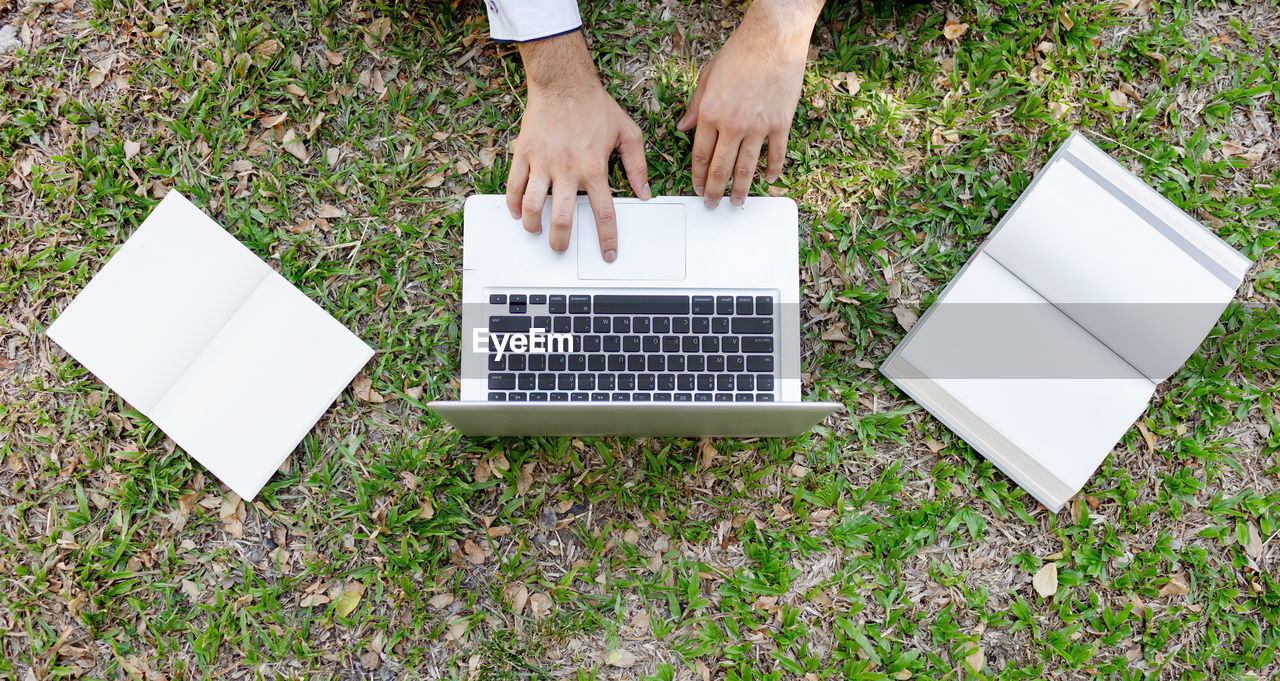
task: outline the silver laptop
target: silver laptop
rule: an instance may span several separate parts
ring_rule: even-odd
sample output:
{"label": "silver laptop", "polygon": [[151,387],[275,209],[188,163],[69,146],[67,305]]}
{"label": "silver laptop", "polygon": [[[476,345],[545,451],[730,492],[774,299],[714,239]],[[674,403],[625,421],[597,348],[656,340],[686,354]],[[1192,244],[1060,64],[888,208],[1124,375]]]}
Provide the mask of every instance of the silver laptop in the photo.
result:
{"label": "silver laptop", "polygon": [[650,200],[614,199],[619,243],[617,260],[606,264],[600,252],[593,213],[585,196],[577,197],[572,238],[566,253],[556,253],[548,246],[548,201],[542,235],[528,234],[510,215],[502,195],[474,195],[466,201],[464,212],[462,339],[460,401],[432,401],[431,408],[466,435],[590,435],[785,436],[803,433],[840,406],[838,402],[801,402],[797,208],[789,198],[750,198],[739,208],[724,200],[715,210],[706,208],[701,197],[657,197]]}

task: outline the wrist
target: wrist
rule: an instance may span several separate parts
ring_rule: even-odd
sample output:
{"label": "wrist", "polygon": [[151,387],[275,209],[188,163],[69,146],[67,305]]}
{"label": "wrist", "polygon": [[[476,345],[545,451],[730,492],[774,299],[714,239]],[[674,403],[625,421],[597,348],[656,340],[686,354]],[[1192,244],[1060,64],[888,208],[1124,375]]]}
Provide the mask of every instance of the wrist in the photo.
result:
{"label": "wrist", "polygon": [[807,54],[812,32],[823,5],[823,0],[755,0],[748,9],[738,30],[754,37],[762,43],[761,47],[776,49],[785,55]]}
{"label": "wrist", "polygon": [[597,75],[581,31],[574,31],[570,33],[520,44],[519,49],[526,73],[527,84],[531,92],[544,92],[558,94],[566,94],[599,86],[599,79]]}

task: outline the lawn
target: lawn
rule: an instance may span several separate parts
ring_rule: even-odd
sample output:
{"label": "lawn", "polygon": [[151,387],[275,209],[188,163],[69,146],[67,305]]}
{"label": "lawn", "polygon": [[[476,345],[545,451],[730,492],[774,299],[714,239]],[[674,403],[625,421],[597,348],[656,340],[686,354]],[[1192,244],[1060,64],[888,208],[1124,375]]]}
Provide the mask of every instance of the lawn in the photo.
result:
{"label": "lawn", "polygon": [[[0,57],[0,678],[21,679],[357,678],[956,679],[1268,679],[1280,675],[1280,465],[1280,304],[1280,3],[1248,2],[830,2],[817,27],[784,177],[754,191],[793,197],[801,206],[805,394],[849,407],[804,437],[783,440],[465,439],[423,407],[427,400],[457,396],[462,199],[475,192],[501,192],[525,90],[513,48],[490,42],[480,2],[0,1],[0,27],[13,26],[18,48]],[[874,368],[965,261],[1062,139],[1077,128],[1257,263],[1202,349],[1167,383],[1075,501],[1053,515],[882,378]],[[169,188],[178,189],[378,351],[363,373],[371,389],[346,391],[255,501],[241,501],[43,335],[44,330]],[[674,129],[697,74],[741,16],[742,4],[631,0],[582,4],[594,57],[610,90],[644,129],[654,194],[690,194],[690,137]]]}

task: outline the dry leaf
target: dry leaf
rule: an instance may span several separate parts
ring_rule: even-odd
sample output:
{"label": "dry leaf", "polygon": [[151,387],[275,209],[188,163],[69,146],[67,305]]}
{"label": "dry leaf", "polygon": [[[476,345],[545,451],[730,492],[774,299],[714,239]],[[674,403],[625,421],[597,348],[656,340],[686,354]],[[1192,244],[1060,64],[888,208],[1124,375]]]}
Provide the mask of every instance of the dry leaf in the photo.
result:
{"label": "dry leaf", "polygon": [[291,95],[298,97],[306,97],[306,91],[294,83],[288,83],[285,87],[286,91]]}
{"label": "dry leaf", "polygon": [[700,469],[705,470],[711,467],[717,454],[717,451],[710,437],[704,437],[699,440],[700,464]]}
{"label": "dry leaf", "polygon": [[347,589],[341,594],[335,604],[335,610],[338,615],[342,617],[347,617],[355,610],[362,596],[362,592],[354,589]]}
{"label": "dry leaf", "polygon": [[503,600],[511,607],[512,611],[515,615],[520,615],[523,611],[529,599],[529,593],[527,587],[523,584],[508,584],[503,590]]}
{"label": "dry leaf", "polygon": [[909,331],[918,320],[918,315],[912,310],[904,305],[900,304],[892,308],[898,322],[905,330]]}
{"label": "dry leaf", "polygon": [[485,483],[490,479],[492,471],[491,467],[487,461],[481,461],[476,464],[473,473],[473,478],[476,483]]}
{"label": "dry leaf", "polygon": [[372,384],[370,379],[362,375],[355,378],[352,384],[355,395],[361,401],[372,403],[385,403],[385,398],[371,388]]}
{"label": "dry leaf", "polygon": [[1060,5],[1058,8],[1058,16],[1059,20],[1066,30],[1070,31],[1074,26],[1074,22],[1070,17],[1068,13],[1066,5]]}
{"label": "dry leaf", "polygon": [[1155,454],[1157,453],[1157,446],[1155,438],[1144,422],[1138,421],[1136,425],[1142,436],[1150,453]]}
{"label": "dry leaf", "polygon": [[336,166],[339,160],[340,150],[335,147],[329,147],[326,152],[326,160],[329,167],[332,168]]}
{"label": "dry leaf", "polygon": [[302,607],[307,608],[325,605],[330,602],[330,598],[326,595],[321,593],[307,595],[299,601],[299,606]]}
{"label": "dry leaf", "polygon": [[1040,595],[1044,597],[1050,597],[1056,594],[1058,587],[1058,574],[1056,562],[1046,562],[1035,574],[1032,581],[1035,591]]}
{"label": "dry leaf", "polygon": [[843,329],[843,325],[839,325],[835,326],[832,326],[822,333],[821,339],[825,341],[840,342],[849,342],[850,340]]}
{"label": "dry leaf", "polygon": [[517,495],[522,496],[528,492],[531,487],[533,480],[532,472],[537,462],[530,462],[521,466],[516,481]]}
{"label": "dry leaf", "polygon": [[342,64],[344,59],[342,54],[328,49],[324,49],[323,54],[327,62],[331,65],[337,66]]}
{"label": "dry leaf", "polygon": [[618,668],[628,669],[632,667],[637,660],[636,656],[625,649],[619,648],[608,653],[605,658],[605,663],[610,666]]}
{"label": "dry leaf", "polygon": [[933,439],[927,439],[925,444],[929,451],[936,454],[937,453],[944,449],[945,445]]}
{"label": "dry leaf", "polygon": [[1261,538],[1259,530],[1256,524],[1251,521],[1247,527],[1248,542],[1244,546],[1244,550],[1249,557],[1256,559],[1260,557],[1264,544]]}
{"label": "dry leaf", "polygon": [[1129,97],[1122,90],[1116,89],[1118,90],[1112,90],[1109,94],[1109,99],[1112,104],[1118,108],[1127,108]]}
{"label": "dry leaf", "polygon": [[484,563],[485,559],[485,553],[483,549],[473,541],[469,539],[463,543],[463,550],[468,560],[475,565],[480,565]]}
{"label": "dry leaf", "polygon": [[1054,117],[1060,119],[1066,116],[1070,109],[1070,106],[1061,102],[1053,102],[1049,104],[1050,113]]}
{"label": "dry leaf", "polygon": [[1162,586],[1158,593],[1158,597],[1163,597],[1169,595],[1185,595],[1189,594],[1189,588],[1186,582],[1185,576],[1181,574],[1176,574],[1171,576],[1168,582]]}
{"label": "dry leaf", "polygon": [[294,129],[290,128],[285,134],[282,140],[285,150],[301,161],[308,161],[309,155],[303,141],[297,137]]}
{"label": "dry leaf", "polygon": [[281,113],[280,114],[265,116],[258,120],[264,129],[270,129],[279,126],[287,120],[287,114]]}
{"label": "dry leaf", "polygon": [[985,665],[985,653],[981,646],[975,644],[972,650],[965,655],[964,662],[974,674],[979,674]]}
{"label": "dry leaf", "polygon": [[271,57],[278,53],[280,47],[279,42],[274,39],[267,39],[255,46],[252,51],[256,55],[266,57]]}
{"label": "dry leaf", "polygon": [[860,87],[863,81],[858,75],[852,72],[845,73],[845,83],[849,94],[852,95],[856,94],[860,91]]}
{"label": "dry leaf", "polygon": [[452,604],[455,600],[455,596],[450,592],[444,592],[431,597],[428,602],[431,607],[438,609],[442,609]]}
{"label": "dry leaf", "polygon": [[549,615],[552,608],[552,600],[548,595],[542,592],[536,592],[530,595],[528,602],[531,615],[536,619],[542,619]]}
{"label": "dry leaf", "polygon": [[138,154],[140,150],[141,144],[130,140],[125,140],[123,144],[123,149],[125,153],[126,160],[130,160]]}
{"label": "dry leaf", "polygon": [[341,208],[328,204],[322,204],[319,209],[317,216],[321,218],[332,219],[346,216],[346,212]]}
{"label": "dry leaf", "polygon": [[943,33],[945,38],[951,41],[956,41],[967,32],[970,24],[964,23],[960,23],[949,20],[944,24]]}

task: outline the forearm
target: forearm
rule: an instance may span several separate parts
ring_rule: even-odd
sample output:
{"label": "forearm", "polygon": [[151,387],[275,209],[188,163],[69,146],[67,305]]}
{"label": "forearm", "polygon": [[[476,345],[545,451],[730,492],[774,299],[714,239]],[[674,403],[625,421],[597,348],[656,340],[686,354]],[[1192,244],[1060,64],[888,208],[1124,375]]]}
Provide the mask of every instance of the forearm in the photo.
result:
{"label": "forearm", "polygon": [[587,49],[585,40],[580,30],[565,34],[532,42],[521,43],[519,48],[530,90],[564,92],[599,86],[599,80]]}
{"label": "forearm", "polygon": [[750,6],[743,18],[741,27],[754,34],[767,36],[776,43],[776,47],[784,49],[797,49],[803,45],[806,50],[814,27],[824,4],[824,0],[755,0]]}

